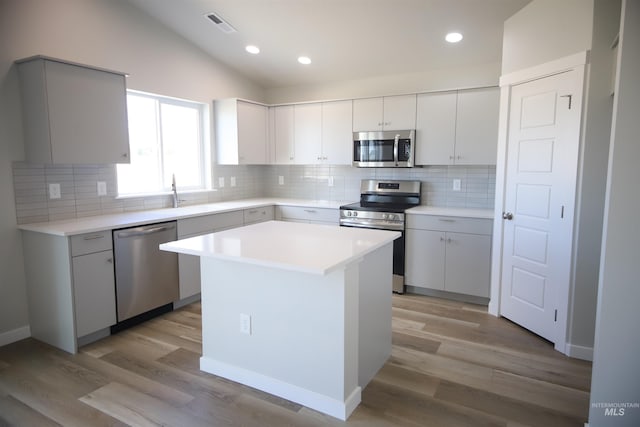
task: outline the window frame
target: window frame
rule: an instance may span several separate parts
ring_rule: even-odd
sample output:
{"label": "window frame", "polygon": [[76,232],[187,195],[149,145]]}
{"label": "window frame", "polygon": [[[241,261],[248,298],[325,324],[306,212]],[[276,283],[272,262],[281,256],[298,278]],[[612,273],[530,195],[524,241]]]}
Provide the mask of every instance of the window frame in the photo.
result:
{"label": "window frame", "polygon": [[133,192],[122,192],[119,184],[116,167],[116,178],[118,198],[126,198],[146,196],[164,195],[172,193],[171,183],[165,186],[164,173],[165,169],[164,148],[164,143],[162,131],[162,116],[161,112],[163,104],[197,109],[199,124],[197,131],[200,171],[200,186],[180,186],[180,176],[176,175],[177,186],[181,192],[199,192],[212,190],[212,170],[210,127],[210,108],[208,104],[202,102],[166,96],[142,91],[127,89],[127,97],[131,95],[151,99],[156,102],[155,114],[156,118],[155,123],[156,127],[158,158],[158,175],[155,182],[159,185],[155,191]]}

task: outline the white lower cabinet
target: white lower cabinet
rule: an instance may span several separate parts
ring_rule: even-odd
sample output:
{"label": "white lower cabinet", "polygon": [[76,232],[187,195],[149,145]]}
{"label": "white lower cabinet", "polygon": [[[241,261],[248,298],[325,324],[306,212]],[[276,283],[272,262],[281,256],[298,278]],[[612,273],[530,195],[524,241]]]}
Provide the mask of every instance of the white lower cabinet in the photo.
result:
{"label": "white lower cabinet", "polygon": [[113,252],[110,250],[73,257],[73,273],[76,328],[76,336],[81,337],[108,327],[116,323],[116,309]]}
{"label": "white lower cabinet", "polygon": [[331,225],[339,225],[339,209],[303,207],[295,206],[277,206],[275,216],[275,220],[310,223],[315,223]]}
{"label": "white lower cabinet", "polygon": [[492,221],[487,219],[430,216],[424,215],[407,215],[405,282],[408,286],[489,298],[490,276],[491,238]]}

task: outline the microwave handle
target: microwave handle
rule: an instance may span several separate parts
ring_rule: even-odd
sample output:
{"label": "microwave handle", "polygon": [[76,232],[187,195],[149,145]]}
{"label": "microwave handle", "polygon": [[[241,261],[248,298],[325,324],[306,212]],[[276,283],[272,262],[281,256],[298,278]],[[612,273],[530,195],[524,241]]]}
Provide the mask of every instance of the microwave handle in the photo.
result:
{"label": "microwave handle", "polygon": [[396,134],[394,140],[394,161],[396,166],[398,166],[399,156],[398,158],[399,146],[399,139],[400,135],[398,134]]}

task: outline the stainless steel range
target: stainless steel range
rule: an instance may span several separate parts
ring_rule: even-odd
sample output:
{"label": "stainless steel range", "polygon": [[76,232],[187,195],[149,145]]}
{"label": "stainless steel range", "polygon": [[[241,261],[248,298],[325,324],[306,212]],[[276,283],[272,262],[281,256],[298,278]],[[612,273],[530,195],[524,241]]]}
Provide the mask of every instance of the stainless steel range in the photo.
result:
{"label": "stainless steel range", "polygon": [[341,206],[340,211],[340,225],[345,226],[400,231],[403,235],[394,241],[393,278],[393,292],[404,293],[405,232],[405,209],[420,205],[420,181],[382,180],[361,180],[360,202]]}

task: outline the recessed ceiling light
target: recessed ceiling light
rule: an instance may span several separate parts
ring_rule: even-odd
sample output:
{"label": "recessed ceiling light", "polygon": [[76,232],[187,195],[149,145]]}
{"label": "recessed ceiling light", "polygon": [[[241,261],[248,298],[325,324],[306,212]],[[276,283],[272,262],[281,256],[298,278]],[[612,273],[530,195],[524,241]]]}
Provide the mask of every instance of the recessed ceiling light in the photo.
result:
{"label": "recessed ceiling light", "polygon": [[457,32],[451,32],[446,35],[445,40],[450,43],[456,43],[462,40],[463,38],[462,34],[461,34]]}
{"label": "recessed ceiling light", "polygon": [[298,59],[298,62],[304,65],[308,65],[311,63],[311,59],[308,57],[304,56],[300,56]]}
{"label": "recessed ceiling light", "polygon": [[245,47],[245,50],[249,53],[253,54],[257,54],[260,53],[260,49],[257,46],[253,45],[249,45]]}

